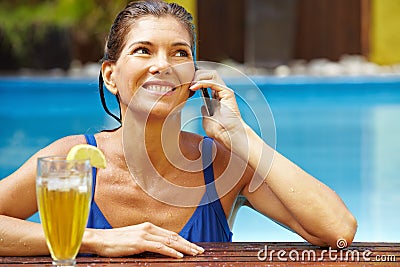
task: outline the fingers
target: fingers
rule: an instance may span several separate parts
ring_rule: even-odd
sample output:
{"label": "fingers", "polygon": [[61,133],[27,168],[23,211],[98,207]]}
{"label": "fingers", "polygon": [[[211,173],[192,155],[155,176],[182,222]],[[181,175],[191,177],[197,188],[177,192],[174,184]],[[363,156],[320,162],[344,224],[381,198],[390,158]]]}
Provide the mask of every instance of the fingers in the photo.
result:
{"label": "fingers", "polygon": [[169,256],[177,258],[182,258],[183,254],[191,255],[195,256],[204,252],[203,248],[195,244],[188,241],[177,234],[177,233],[161,228],[149,223],[144,226],[149,234],[145,237],[147,239],[144,244],[146,246],[145,250],[158,253]]}
{"label": "fingers", "polygon": [[183,242],[180,240],[175,240],[169,237],[168,238],[157,236],[153,236],[150,240],[146,241],[148,246],[145,250],[158,253],[176,258],[182,258],[185,254],[194,256],[203,253],[204,249],[201,248],[196,245],[185,240],[187,242]]}
{"label": "fingers", "polygon": [[213,80],[215,81],[223,84],[223,83],[222,79],[220,79],[218,74],[217,71],[213,70],[197,70],[193,79],[194,81],[207,80]]}
{"label": "fingers", "polygon": [[209,87],[216,91],[226,90],[224,89],[230,90],[225,84],[223,80],[219,77],[218,73],[214,70],[197,70],[194,78],[192,84],[189,89],[194,91],[199,89],[201,88],[205,88]]}
{"label": "fingers", "polygon": [[188,88],[193,91],[195,91],[204,88],[211,88],[212,90],[212,99],[214,99],[214,101],[212,101],[212,105],[215,106],[221,101],[230,100],[235,99],[234,91],[231,89],[225,86],[218,84],[214,81],[203,80],[201,81],[196,82]]}
{"label": "fingers", "polygon": [[167,256],[175,258],[183,258],[184,256],[183,254],[175,249],[164,244],[159,242],[151,241],[145,241],[143,245],[146,247],[146,251],[157,253]]}
{"label": "fingers", "polygon": [[223,90],[227,90],[233,92],[233,90],[229,88],[224,85],[219,84],[216,82],[212,80],[202,80],[196,82],[189,87],[190,90],[194,91],[198,90],[202,88],[210,88],[215,91],[218,92],[222,92]]}

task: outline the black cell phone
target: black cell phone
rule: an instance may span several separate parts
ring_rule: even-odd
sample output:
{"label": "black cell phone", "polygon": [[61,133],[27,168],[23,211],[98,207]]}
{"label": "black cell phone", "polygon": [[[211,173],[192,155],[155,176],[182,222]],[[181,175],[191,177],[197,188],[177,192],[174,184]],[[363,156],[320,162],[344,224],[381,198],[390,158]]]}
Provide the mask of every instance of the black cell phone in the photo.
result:
{"label": "black cell phone", "polygon": [[213,116],[214,110],[212,104],[212,100],[207,88],[203,88],[202,87],[201,92],[205,105],[208,115],[209,116]]}

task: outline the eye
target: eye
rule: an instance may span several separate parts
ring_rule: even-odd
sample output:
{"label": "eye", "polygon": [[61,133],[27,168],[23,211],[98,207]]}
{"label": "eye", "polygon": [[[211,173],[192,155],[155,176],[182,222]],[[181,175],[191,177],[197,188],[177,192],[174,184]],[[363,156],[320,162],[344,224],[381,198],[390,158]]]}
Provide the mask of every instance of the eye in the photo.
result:
{"label": "eye", "polygon": [[188,53],[184,50],[180,50],[176,52],[175,56],[180,57],[188,57]]}
{"label": "eye", "polygon": [[140,48],[134,49],[132,54],[138,54],[142,55],[143,53],[143,55],[147,54],[151,54],[150,53],[148,49],[143,47],[138,47]]}

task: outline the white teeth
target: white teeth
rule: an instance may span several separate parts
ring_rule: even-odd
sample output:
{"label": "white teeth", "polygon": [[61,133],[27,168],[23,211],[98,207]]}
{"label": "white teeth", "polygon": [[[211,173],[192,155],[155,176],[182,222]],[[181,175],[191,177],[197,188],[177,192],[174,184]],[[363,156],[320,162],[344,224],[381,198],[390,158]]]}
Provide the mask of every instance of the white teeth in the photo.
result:
{"label": "white teeth", "polygon": [[172,88],[168,86],[150,85],[152,86],[149,86],[145,89],[152,91],[160,92],[164,93],[170,91]]}

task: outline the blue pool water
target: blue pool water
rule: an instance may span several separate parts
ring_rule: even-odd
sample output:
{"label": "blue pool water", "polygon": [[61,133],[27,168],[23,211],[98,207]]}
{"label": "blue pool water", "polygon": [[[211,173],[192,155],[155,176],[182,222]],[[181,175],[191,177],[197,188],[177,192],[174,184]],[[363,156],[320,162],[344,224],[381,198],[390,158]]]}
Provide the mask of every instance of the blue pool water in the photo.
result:
{"label": "blue pool water", "polygon": [[[400,233],[398,227],[400,223],[400,194],[396,193],[400,186],[400,181],[397,169],[400,161],[400,77],[354,77],[330,78],[288,77],[290,78],[254,77],[254,80],[268,101],[274,117],[276,128],[277,150],[336,191],[356,217],[359,225],[355,241],[400,241]],[[13,172],[38,149],[63,136],[72,134],[93,133],[116,125],[102,110],[97,91],[96,79],[85,79],[79,80],[58,78],[0,78],[0,179]],[[241,208],[233,229],[235,241],[302,241],[300,237],[286,230],[248,208]],[[112,109],[116,108],[115,102],[110,98]],[[199,109],[194,104],[187,109]],[[235,89],[234,81],[230,86]]]}

